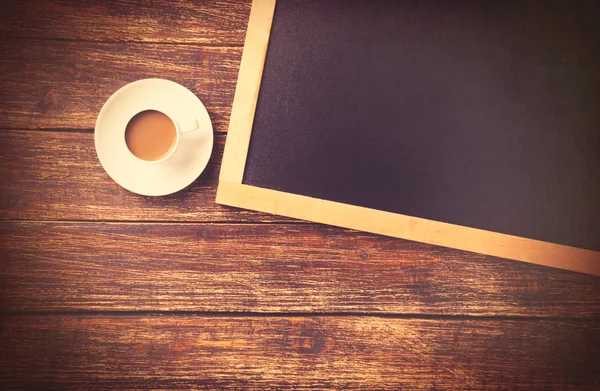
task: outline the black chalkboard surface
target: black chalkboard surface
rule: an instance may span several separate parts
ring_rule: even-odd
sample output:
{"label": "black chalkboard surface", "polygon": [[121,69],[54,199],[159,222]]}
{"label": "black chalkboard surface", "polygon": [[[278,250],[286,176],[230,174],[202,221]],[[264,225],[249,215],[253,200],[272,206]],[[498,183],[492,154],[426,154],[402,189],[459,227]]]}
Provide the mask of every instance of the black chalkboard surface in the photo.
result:
{"label": "black chalkboard surface", "polygon": [[549,1],[315,0],[281,0],[276,3],[241,184],[525,238],[600,251],[600,1]]}

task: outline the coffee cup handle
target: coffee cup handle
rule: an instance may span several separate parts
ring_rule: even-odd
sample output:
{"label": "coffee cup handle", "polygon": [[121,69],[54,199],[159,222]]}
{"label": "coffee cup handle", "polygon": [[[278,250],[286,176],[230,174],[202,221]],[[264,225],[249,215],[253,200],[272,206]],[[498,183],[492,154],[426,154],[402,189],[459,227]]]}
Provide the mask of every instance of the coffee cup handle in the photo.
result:
{"label": "coffee cup handle", "polygon": [[191,120],[182,121],[177,123],[179,130],[181,134],[185,134],[199,129],[200,128],[198,119],[189,119]]}

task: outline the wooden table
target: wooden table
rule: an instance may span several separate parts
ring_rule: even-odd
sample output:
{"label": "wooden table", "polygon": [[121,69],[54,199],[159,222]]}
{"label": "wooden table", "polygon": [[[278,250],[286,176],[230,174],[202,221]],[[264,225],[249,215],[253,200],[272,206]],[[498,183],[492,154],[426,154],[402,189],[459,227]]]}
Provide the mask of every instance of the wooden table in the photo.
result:
{"label": "wooden table", "polygon": [[[0,388],[60,389],[297,388],[419,389],[600,389],[600,279],[595,277],[220,206],[214,202],[220,164],[250,7],[249,1],[101,1],[13,0],[0,4],[0,208],[0,309],[1,313]],[[216,146],[207,171],[187,189],[171,196],[152,198],[129,193],[110,180],[94,154],[93,123],[104,101],[125,83],[148,77],[173,79],[190,89],[206,104],[216,131]]]}

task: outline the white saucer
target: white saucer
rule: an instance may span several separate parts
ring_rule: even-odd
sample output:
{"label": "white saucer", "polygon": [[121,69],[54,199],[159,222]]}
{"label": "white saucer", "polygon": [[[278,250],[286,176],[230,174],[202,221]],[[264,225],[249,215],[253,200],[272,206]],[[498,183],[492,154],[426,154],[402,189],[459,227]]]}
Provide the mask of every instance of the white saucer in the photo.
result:
{"label": "white saucer", "polygon": [[[96,151],[102,165],[112,179],[127,190],[143,195],[156,196],[171,194],[188,186],[203,172],[210,158],[214,140],[212,125],[207,110],[199,99],[188,89],[174,82],[162,79],[143,79],[128,84],[118,90],[106,101],[97,118],[94,135]],[[131,154],[124,141],[124,127],[134,114],[149,109],[154,109],[164,112],[177,122],[198,119],[199,130],[182,134],[177,148],[167,160],[152,164],[145,163]]]}

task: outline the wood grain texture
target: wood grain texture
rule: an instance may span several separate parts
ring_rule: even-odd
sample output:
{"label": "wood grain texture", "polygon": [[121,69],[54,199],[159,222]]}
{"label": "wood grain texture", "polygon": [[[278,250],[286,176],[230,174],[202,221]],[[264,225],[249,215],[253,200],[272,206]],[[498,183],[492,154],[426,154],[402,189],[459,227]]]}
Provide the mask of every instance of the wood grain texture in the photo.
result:
{"label": "wood grain texture", "polygon": [[181,42],[206,45],[225,46],[242,46],[250,7],[250,0],[210,0],[196,1],[174,0],[114,0],[108,1],[86,0],[67,1],[47,0],[3,0],[0,10],[0,36],[19,38],[35,38],[69,40],[109,41],[120,42]]}
{"label": "wood grain texture", "polygon": [[600,278],[462,252],[391,238],[315,225],[108,223],[0,223],[0,246],[2,253],[0,271],[0,311],[150,310],[155,311],[364,312],[414,314],[530,316],[587,318],[600,316]]}
{"label": "wood grain texture", "polygon": [[600,375],[596,366],[600,357],[600,328],[598,323],[555,321],[435,320],[373,318],[369,317],[275,317],[271,318],[243,317],[232,318],[181,316],[142,317],[95,316],[88,317],[54,316],[50,317],[10,317],[2,319],[3,342],[0,346],[0,372],[4,374],[0,384],[31,389],[177,389],[186,388],[219,389],[229,387],[248,389],[334,389],[512,390],[525,389],[562,390],[566,389],[597,390],[600,385]]}
{"label": "wood grain texture", "polygon": [[493,256],[600,276],[600,252],[577,248],[484,230],[399,214],[295,194],[222,180],[221,175],[217,197],[218,203],[315,222],[379,234]]}
{"label": "wood grain texture", "polygon": [[216,186],[225,137],[221,135],[216,136],[211,160],[203,174],[187,188],[177,193],[162,197],[146,197],[129,192],[113,181],[101,166],[95,151],[93,134],[85,132],[8,131],[0,131],[0,219],[59,220],[91,220],[214,221],[290,221],[286,218],[222,206],[215,203]]}
{"label": "wood grain texture", "polygon": [[0,49],[3,53],[0,63],[0,128],[23,129],[43,128],[60,129],[93,129],[97,115],[105,101],[122,86],[136,80],[154,77],[168,79],[179,83],[192,91],[206,106],[216,131],[226,131],[230,113],[242,48],[236,47],[204,47],[168,44],[101,43],[0,39]]}

